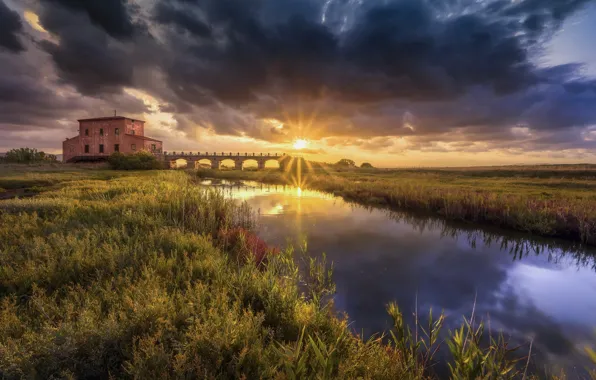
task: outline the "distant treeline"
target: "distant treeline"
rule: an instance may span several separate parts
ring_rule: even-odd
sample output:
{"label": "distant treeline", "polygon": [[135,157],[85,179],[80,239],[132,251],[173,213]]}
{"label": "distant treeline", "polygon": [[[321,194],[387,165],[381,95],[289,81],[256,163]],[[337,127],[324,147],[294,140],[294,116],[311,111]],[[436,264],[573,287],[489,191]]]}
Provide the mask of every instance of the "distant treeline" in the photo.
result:
{"label": "distant treeline", "polygon": [[[341,159],[335,163],[320,162],[314,161],[307,161],[302,158],[300,159],[308,163],[308,165],[313,168],[353,168],[357,168],[358,166],[354,160],[348,159]],[[373,165],[367,162],[365,162],[360,165],[360,168],[374,168]]]}
{"label": "distant treeline", "polygon": [[0,157],[0,162],[9,163],[25,163],[52,162],[57,162],[57,156],[52,154],[48,154],[42,151],[32,148],[17,148],[9,151],[2,157]]}

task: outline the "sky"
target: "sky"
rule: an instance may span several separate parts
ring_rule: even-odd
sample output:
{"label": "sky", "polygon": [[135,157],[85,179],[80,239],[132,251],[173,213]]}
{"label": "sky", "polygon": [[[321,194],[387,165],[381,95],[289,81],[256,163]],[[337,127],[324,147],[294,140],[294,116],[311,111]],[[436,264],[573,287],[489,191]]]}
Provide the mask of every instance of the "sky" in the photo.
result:
{"label": "sky", "polygon": [[[60,154],[63,139],[77,134],[77,119],[117,114],[146,120],[146,135],[163,140],[165,151],[276,152],[302,155],[314,161],[333,162],[345,157],[383,167],[452,166],[596,162],[596,0],[0,0],[0,152],[25,146]],[[306,140],[303,149],[295,150],[295,140]]]}

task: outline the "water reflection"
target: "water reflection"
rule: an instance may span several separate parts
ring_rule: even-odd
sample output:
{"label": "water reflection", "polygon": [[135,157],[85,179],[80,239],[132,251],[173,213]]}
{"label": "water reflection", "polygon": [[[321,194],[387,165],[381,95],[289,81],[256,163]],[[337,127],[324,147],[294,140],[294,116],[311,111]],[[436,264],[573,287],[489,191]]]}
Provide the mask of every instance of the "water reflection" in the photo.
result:
{"label": "water reflection", "polygon": [[533,363],[539,367],[554,365],[578,373],[587,362],[583,352],[584,346],[596,346],[596,266],[594,252],[577,244],[553,239],[531,238],[527,235],[490,228],[479,229],[470,224],[447,222],[437,218],[356,206],[328,194],[279,185],[267,185],[254,182],[240,182],[210,181],[203,184],[221,188],[228,196],[245,200],[260,213],[259,233],[268,242],[279,245],[298,244],[304,236],[308,237],[309,251],[316,255],[325,252],[335,266],[334,279],[337,286],[335,305],[338,310],[347,312],[354,329],[367,335],[388,329],[390,321],[385,311],[385,304],[395,300],[406,314],[414,312],[417,304],[421,315],[429,309],[446,310],[450,329],[460,324],[462,316],[471,314],[476,299],[475,312],[487,320],[492,330],[502,330],[513,342],[524,343],[533,340]]}

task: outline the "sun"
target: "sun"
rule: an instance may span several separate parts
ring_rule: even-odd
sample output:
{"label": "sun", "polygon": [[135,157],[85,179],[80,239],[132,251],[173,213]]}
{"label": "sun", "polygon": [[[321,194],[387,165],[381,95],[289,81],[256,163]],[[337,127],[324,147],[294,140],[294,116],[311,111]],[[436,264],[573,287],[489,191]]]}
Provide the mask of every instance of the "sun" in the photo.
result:
{"label": "sun", "polygon": [[297,150],[300,150],[306,148],[308,144],[308,141],[304,139],[296,139],[293,144],[293,148]]}

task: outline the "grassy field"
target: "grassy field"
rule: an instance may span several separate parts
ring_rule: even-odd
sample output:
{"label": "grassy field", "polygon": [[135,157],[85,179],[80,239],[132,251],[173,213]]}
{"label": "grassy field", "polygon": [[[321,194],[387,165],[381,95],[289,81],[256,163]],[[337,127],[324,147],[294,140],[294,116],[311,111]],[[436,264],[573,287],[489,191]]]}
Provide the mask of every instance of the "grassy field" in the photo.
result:
{"label": "grassy field", "polygon": [[116,172],[107,170],[107,165],[80,165],[70,164],[53,163],[49,164],[0,164],[0,199],[11,198],[15,196],[31,196],[54,189],[59,183],[76,180],[81,178],[92,179],[109,179],[121,175]]}
{"label": "grassy field", "polygon": [[305,169],[299,177],[294,169],[287,173],[271,170],[258,172],[199,170],[199,176],[232,179],[246,179],[272,183],[284,183],[332,193],[365,205],[382,206],[403,210],[419,210],[442,216],[447,219],[490,224],[543,236],[561,237],[596,246],[596,165],[553,166],[476,168],[383,170],[379,169],[335,169],[331,168],[311,170]]}
{"label": "grassy field", "polygon": [[483,344],[482,323],[467,324],[450,334],[446,342],[437,339],[445,317],[426,318],[416,331],[409,330],[397,305],[387,305],[388,312],[394,320],[394,329],[383,339],[378,337],[365,341],[351,332],[346,320],[336,317],[327,297],[334,289],[326,263],[310,260],[306,274],[299,271],[292,250],[276,252],[250,232],[254,222],[252,210],[215,192],[197,189],[192,176],[176,171],[125,172],[64,167],[58,168],[4,168],[0,180],[13,186],[22,179],[22,188],[47,181],[48,186],[32,198],[0,200],[0,378],[106,378],[313,379],[411,379],[434,378],[433,355],[438,346],[448,347],[452,357],[447,368],[452,378],[522,378],[524,362],[515,367],[510,347],[498,337],[487,345]]}

